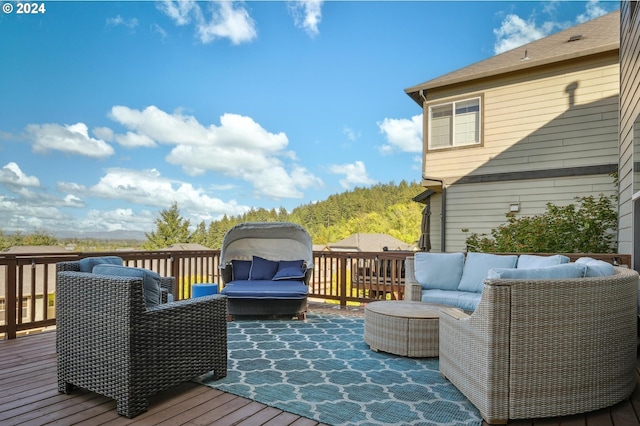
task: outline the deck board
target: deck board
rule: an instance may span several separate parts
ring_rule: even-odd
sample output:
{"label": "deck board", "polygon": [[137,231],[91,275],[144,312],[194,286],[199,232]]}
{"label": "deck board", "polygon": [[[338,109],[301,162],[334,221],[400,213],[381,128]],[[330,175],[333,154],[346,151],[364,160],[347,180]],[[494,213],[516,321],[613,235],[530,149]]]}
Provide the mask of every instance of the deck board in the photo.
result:
{"label": "deck board", "polygon": [[[178,426],[182,425],[251,426],[324,426],[315,421],[276,409],[254,401],[223,392],[192,382],[186,382],[159,393],[151,398],[149,410],[130,420],[117,414],[115,401],[97,394],[78,389],[69,395],[60,394],[57,389],[55,350],[55,330],[21,337],[14,340],[0,342],[0,425],[80,425],[85,426],[108,425],[151,425]],[[556,418],[510,421],[509,425],[528,426],[640,426],[639,414],[640,410],[640,358],[637,363],[636,374],[637,386],[631,398],[612,407],[585,414]],[[361,315],[361,310],[353,309],[345,313]]]}

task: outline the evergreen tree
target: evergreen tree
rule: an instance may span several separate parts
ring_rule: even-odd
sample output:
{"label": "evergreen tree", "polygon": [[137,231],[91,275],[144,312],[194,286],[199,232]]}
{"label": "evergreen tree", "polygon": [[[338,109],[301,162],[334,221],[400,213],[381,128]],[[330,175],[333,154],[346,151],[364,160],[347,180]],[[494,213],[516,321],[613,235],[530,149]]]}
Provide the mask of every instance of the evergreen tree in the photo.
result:
{"label": "evergreen tree", "polygon": [[160,218],[156,219],[156,231],[152,231],[150,234],[146,234],[147,240],[143,245],[144,250],[155,250],[165,248],[177,243],[190,243],[190,235],[189,228],[190,224],[189,220],[185,220],[180,214],[177,203],[174,202],[171,208],[160,211]]}

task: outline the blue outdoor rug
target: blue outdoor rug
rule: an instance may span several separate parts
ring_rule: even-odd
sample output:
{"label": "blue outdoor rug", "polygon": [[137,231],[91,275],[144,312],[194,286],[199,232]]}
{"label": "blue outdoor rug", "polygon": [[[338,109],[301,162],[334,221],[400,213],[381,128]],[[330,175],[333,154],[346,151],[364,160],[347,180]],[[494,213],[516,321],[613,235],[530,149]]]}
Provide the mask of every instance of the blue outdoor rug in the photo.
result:
{"label": "blue outdoor rug", "polygon": [[329,314],[309,314],[307,321],[283,320],[238,320],[228,323],[229,364],[227,377],[214,381],[207,375],[200,377],[197,381],[213,388],[240,396],[330,425],[461,425],[480,426],[482,421],[478,411],[455,387],[439,374],[437,358],[413,359],[372,351],[363,339],[363,318]]}

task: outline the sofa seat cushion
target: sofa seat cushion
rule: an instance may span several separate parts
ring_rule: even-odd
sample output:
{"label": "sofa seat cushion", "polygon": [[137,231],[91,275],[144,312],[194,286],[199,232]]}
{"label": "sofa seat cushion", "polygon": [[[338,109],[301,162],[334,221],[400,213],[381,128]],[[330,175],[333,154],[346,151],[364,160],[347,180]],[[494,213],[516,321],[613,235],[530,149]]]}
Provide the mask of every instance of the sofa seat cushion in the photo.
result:
{"label": "sofa seat cushion", "polygon": [[462,309],[466,311],[474,311],[480,302],[482,293],[461,291],[457,290],[449,290],[431,289],[422,291],[421,301],[424,302],[442,304]]}
{"label": "sofa seat cushion", "polygon": [[291,280],[282,280],[278,281],[266,280],[241,280],[237,281],[232,281],[226,284],[220,293],[235,299],[303,299],[307,297],[308,293],[308,286],[301,281]]}
{"label": "sofa seat cushion", "polygon": [[524,254],[519,256],[517,263],[517,269],[532,268],[537,268],[569,263],[570,258],[564,255],[551,255],[547,256],[539,255],[530,255]]}
{"label": "sofa seat cushion", "polygon": [[96,265],[103,264],[107,264],[121,266],[123,265],[123,258],[116,256],[101,256],[97,257],[89,257],[79,260],[79,264],[80,272],[86,272],[91,273]]}
{"label": "sofa seat cushion", "polygon": [[472,292],[481,293],[484,285],[484,280],[487,276],[490,269],[497,268],[515,268],[517,263],[518,255],[500,255],[484,253],[469,252],[466,258],[461,279],[457,290]]}
{"label": "sofa seat cushion", "polygon": [[414,274],[416,279],[424,290],[428,289],[457,290],[461,278],[465,259],[463,253],[427,253],[422,252],[414,254]]}
{"label": "sofa seat cushion", "polygon": [[160,284],[160,275],[153,271],[142,268],[129,267],[107,264],[98,264],[93,269],[93,274],[116,276],[142,278],[143,284],[143,291],[145,299],[145,303],[147,308],[155,307],[161,304],[161,300],[162,292]]}
{"label": "sofa seat cushion", "polygon": [[537,268],[497,268],[489,270],[488,279],[512,279],[535,280],[563,279],[572,278],[584,278],[586,266],[574,263],[568,263],[559,265]]}

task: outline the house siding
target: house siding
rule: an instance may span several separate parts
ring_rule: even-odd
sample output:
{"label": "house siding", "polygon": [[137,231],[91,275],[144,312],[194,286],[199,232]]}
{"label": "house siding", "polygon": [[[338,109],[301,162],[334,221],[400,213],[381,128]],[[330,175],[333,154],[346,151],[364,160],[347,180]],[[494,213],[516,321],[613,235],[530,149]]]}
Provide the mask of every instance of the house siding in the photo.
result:
{"label": "house siding", "polygon": [[[633,191],[633,162],[639,162],[640,158],[633,158],[633,123],[640,114],[640,6],[636,1],[635,13],[632,14],[630,1],[622,1],[620,9],[620,108],[619,143],[619,253],[626,254],[632,254],[632,261],[635,269],[640,269],[640,243],[634,235],[639,233],[638,224],[634,225],[634,216],[640,216],[639,207],[640,201],[636,200],[634,207]],[[639,188],[634,188],[637,193]]]}
{"label": "house siding", "polygon": [[[519,203],[520,211],[515,213],[516,217],[537,215],[545,212],[547,203],[558,205],[567,205],[575,202],[575,197],[579,197],[602,194],[606,196],[616,195],[613,177],[604,175],[593,175],[552,179],[537,179],[462,185],[454,185],[448,188],[446,194],[446,207],[445,212],[447,220],[445,251],[461,251],[466,249],[466,238],[473,233],[491,235],[491,230],[507,222],[506,216],[512,203]],[[433,251],[440,251],[438,244],[433,244]],[[469,230],[463,233],[463,229]]]}
{"label": "house siding", "polygon": [[617,50],[586,59],[573,61],[570,65],[547,66],[535,74],[530,70],[525,74],[493,79],[474,85],[463,85],[456,90],[449,89],[431,89],[424,111],[426,118],[429,105],[449,100],[470,97],[481,94],[483,98],[483,146],[425,151],[423,176],[442,179],[451,184],[463,176],[511,172],[527,170],[539,170],[618,163],[618,126],[619,60]]}

